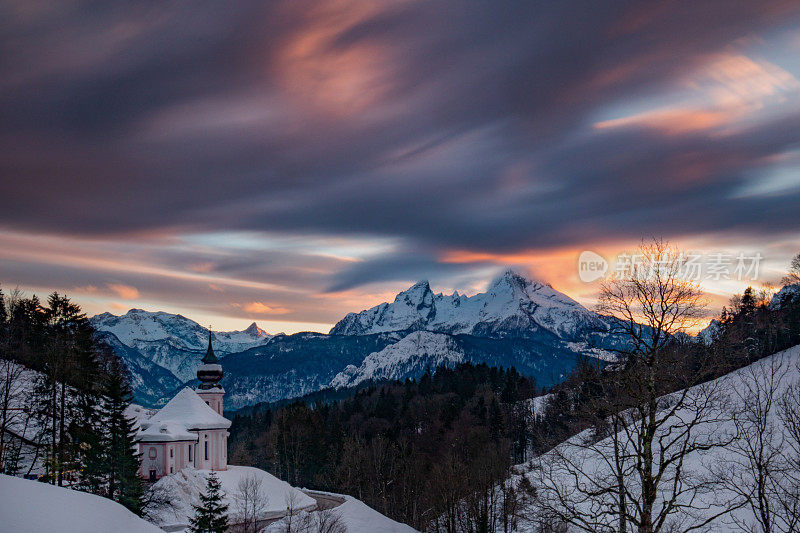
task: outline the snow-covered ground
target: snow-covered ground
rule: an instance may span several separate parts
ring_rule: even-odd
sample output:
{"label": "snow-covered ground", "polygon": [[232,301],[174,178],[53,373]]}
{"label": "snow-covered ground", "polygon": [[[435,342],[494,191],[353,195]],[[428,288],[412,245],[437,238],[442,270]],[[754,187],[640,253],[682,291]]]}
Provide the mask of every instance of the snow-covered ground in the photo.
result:
{"label": "snow-covered ground", "polygon": [[[614,475],[611,471],[613,446],[610,437],[591,445],[586,431],[561,444],[554,450],[528,463],[515,467],[516,475],[512,476],[511,482],[517,484],[524,475],[538,491],[538,496],[550,506],[563,509],[564,498],[577,509],[599,522],[614,522],[602,519],[602,511],[611,509],[616,503],[616,494],[612,492],[603,497],[583,498],[575,492],[576,481],[586,490],[597,488],[596,481]],[[781,443],[786,431],[779,418],[779,400],[785,397],[790,387],[797,387],[800,379],[800,346],[796,346],[731,373],[707,384],[689,389],[689,398],[705,401],[712,390],[715,398],[714,406],[708,409],[707,417],[693,429],[701,442],[724,442],[737,433],[732,414],[743,417],[745,400],[757,384],[762,396],[765,390],[772,388],[774,401],[768,415],[768,427],[776,428],[776,442]],[[676,530],[682,530],[689,526],[724,510],[737,496],[730,484],[735,472],[734,462],[742,459],[734,453],[734,443],[691,453],[684,459],[683,470],[695,479],[728,478],[728,486],[714,485],[713,490],[687,491],[677,497],[677,504],[689,504],[688,499],[694,497],[691,509],[678,512],[670,518]],[[713,520],[705,531],[720,533],[739,530],[734,527],[734,521],[743,524],[752,518],[752,512],[746,506]],[[666,427],[672,426],[673,431],[689,419],[694,410],[682,409],[668,417]],[[637,491],[635,477],[631,472],[628,482],[633,492]],[[661,492],[656,508],[660,507],[667,492]],[[747,480],[747,472],[738,474],[737,480]],[[671,395],[663,397],[668,408]],[[665,480],[675,473],[668,470]],[[535,505],[530,510],[547,508]],[[535,531],[532,527],[520,531]],[[686,490],[688,485],[683,485],[680,490]],[[576,528],[567,531],[580,531]]]}
{"label": "snow-covered ground", "polygon": [[0,530],[11,533],[107,533],[111,532],[138,533],[164,533],[159,528],[136,516],[120,504],[99,496],[43,483],[0,474]]}
{"label": "snow-covered ground", "polygon": [[[412,533],[416,531],[408,525],[395,521],[383,515],[359,500],[350,496],[318,491],[306,491],[312,495],[321,495],[325,497],[329,496],[344,502],[328,511],[338,518],[339,523],[346,527],[346,533]],[[267,526],[266,533],[282,533],[286,526],[286,518]],[[315,519],[312,512],[309,518],[313,524]],[[306,518],[301,515],[300,520]]]}
{"label": "snow-covered ground", "polygon": [[[251,467],[229,465],[228,470],[215,472],[226,495],[225,500],[230,506],[229,512],[235,513],[236,509],[233,498],[238,489],[239,482],[250,475],[260,481],[263,494],[267,502],[264,512],[270,516],[281,516],[285,511],[291,499],[294,509],[312,508],[317,504],[314,499],[265,471]],[[199,496],[206,491],[206,481],[210,471],[188,467],[176,473],[164,477],[154,484],[154,488],[169,490],[172,496],[174,507],[158,514],[154,522],[160,526],[188,525],[190,517],[194,515],[193,505],[200,504]]]}

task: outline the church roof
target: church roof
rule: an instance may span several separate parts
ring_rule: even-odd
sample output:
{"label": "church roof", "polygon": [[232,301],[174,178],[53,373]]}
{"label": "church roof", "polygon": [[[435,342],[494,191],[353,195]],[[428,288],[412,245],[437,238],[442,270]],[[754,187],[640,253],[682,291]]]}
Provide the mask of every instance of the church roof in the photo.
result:
{"label": "church roof", "polygon": [[191,432],[192,430],[215,429],[228,429],[232,422],[215,412],[193,389],[184,388],[161,409],[155,414],[141,424],[141,429],[137,436],[137,440],[154,441],[197,440],[197,435]]}

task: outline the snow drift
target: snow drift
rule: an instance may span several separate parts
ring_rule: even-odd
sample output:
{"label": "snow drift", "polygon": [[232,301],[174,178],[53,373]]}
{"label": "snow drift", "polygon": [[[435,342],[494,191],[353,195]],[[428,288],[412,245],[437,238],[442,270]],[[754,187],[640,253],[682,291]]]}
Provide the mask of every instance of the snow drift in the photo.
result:
{"label": "snow drift", "polygon": [[18,533],[38,533],[56,531],[63,533],[107,533],[113,531],[129,533],[164,533],[159,528],[138,517],[120,504],[99,496],[43,483],[0,474],[0,530]]}

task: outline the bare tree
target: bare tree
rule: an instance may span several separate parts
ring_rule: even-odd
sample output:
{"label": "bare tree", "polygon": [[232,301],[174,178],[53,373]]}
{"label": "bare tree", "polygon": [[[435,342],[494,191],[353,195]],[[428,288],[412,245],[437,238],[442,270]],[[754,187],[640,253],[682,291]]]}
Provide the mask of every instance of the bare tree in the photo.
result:
{"label": "bare tree", "polygon": [[263,488],[263,484],[262,479],[253,474],[250,474],[239,480],[236,490],[233,495],[235,514],[234,522],[237,524],[237,530],[246,533],[256,533],[259,529],[258,524],[263,518],[269,502],[269,499]]}
{"label": "bare tree", "polygon": [[783,285],[791,285],[800,283],[800,253],[797,253],[792,259],[789,266],[789,270],[786,276],[782,280]]}
{"label": "bare tree", "polygon": [[629,271],[606,282],[601,289],[599,311],[608,316],[614,330],[626,340],[626,346],[619,350],[619,363],[611,369],[616,379],[597,404],[589,406],[595,419],[595,428],[579,434],[537,461],[538,480],[541,486],[538,502],[545,514],[585,531],[657,533],[673,530],[688,531],[701,529],[729,510],[729,506],[713,501],[713,478],[686,464],[688,456],[701,457],[712,449],[730,442],[730,435],[720,433],[718,429],[725,418],[723,390],[718,382],[700,383],[708,369],[690,368],[692,349],[681,344],[682,335],[699,324],[705,300],[698,284],[682,277],[683,253],[663,241],[656,240],[642,245]]}
{"label": "bare tree", "polygon": [[[787,474],[785,478],[782,492],[779,501],[786,524],[790,524],[794,527],[793,531],[800,531],[800,382],[794,381],[779,401],[779,417],[782,424],[785,438],[783,450],[788,466]],[[800,365],[796,370],[800,373]]]}
{"label": "bare tree", "polygon": [[26,392],[24,388],[25,384],[24,375],[25,371],[23,366],[7,359],[0,359],[0,472],[7,472],[7,459],[14,454],[15,449],[12,435],[19,430],[20,423],[25,415],[23,396]]}
{"label": "bare tree", "polygon": [[175,511],[175,506],[173,502],[175,499],[174,491],[169,487],[161,484],[152,484],[144,491],[142,507],[142,517],[151,522],[155,522],[164,513],[168,511]]}
{"label": "bare tree", "polygon": [[800,422],[795,401],[800,399],[799,393],[786,390],[791,365],[787,357],[775,355],[744,368],[738,373],[742,380],[732,388],[732,417],[737,437],[728,447],[718,468],[719,478],[727,489],[737,496],[745,512],[731,515],[731,524],[746,533],[788,533],[797,531],[800,525],[798,472],[792,460],[793,443],[791,431],[786,431],[785,420],[790,428],[795,421]]}

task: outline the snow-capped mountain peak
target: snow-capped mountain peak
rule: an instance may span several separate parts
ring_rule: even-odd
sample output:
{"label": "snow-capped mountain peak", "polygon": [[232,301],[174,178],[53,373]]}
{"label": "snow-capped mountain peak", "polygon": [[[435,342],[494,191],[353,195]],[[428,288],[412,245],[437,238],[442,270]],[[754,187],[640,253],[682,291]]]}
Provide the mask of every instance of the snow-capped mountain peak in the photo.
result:
{"label": "snow-capped mountain peak", "polygon": [[[102,313],[91,318],[91,323],[97,331],[112,333],[124,345],[134,349],[153,362],[167,369],[184,382],[194,378],[198,355],[205,352],[208,341],[209,330],[196,322],[181,315],[162,312],[152,312],[139,309],[130,309],[126,314],[119,316],[108,313]],[[244,330],[227,332],[221,331],[211,332],[215,351],[220,357],[230,353],[238,352],[266,343],[271,337],[254,323]]]}
{"label": "snow-capped mountain peak", "polygon": [[543,329],[565,339],[572,339],[583,330],[607,330],[606,324],[601,318],[564,294],[541,282],[531,280],[511,270],[507,270],[490,284],[486,292],[470,296],[434,294],[427,281],[418,282],[408,289],[398,294],[393,303],[384,303],[359,313],[350,313],[331,330],[331,334],[358,335],[399,331],[425,330],[449,334],[466,333],[481,336],[525,336]]}
{"label": "snow-capped mountain peak", "polygon": [[403,303],[409,306],[415,306],[419,307],[424,306],[431,306],[434,296],[427,279],[416,283],[408,289],[399,293],[395,299],[395,303]]}
{"label": "snow-capped mountain peak", "polygon": [[266,332],[258,326],[256,322],[254,322],[249,326],[242,332],[252,336],[265,337],[269,335]]}

